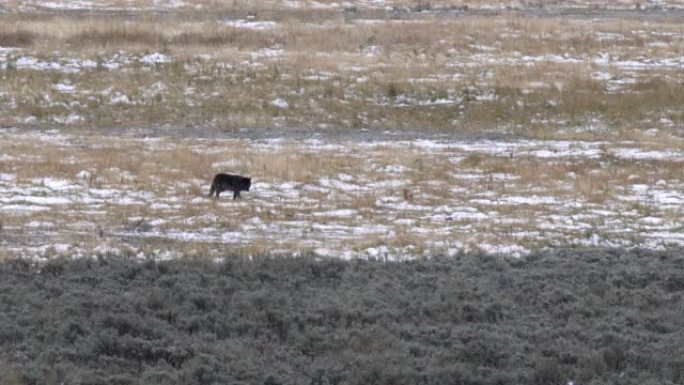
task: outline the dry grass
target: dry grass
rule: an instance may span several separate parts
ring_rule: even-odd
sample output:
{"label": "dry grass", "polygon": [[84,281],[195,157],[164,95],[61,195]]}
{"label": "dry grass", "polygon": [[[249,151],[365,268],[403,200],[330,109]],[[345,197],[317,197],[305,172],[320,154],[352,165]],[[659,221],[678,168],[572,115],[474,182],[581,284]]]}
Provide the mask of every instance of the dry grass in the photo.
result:
{"label": "dry grass", "polygon": [[36,37],[35,34],[17,27],[13,28],[3,24],[0,28],[0,46],[9,47],[24,47],[31,46],[34,42]]}
{"label": "dry grass", "polygon": [[[26,124],[92,126],[205,126],[216,128],[264,127],[417,128],[441,131],[498,131],[539,138],[589,137],[598,138],[652,127],[652,122],[670,134],[684,120],[681,71],[658,67],[634,72],[592,63],[598,56],[637,61],[640,57],[667,58],[684,51],[680,22],[673,20],[528,18],[521,16],[439,18],[427,15],[418,20],[393,20],[385,18],[373,23],[347,22],[330,12],[310,13],[291,18],[258,11],[256,21],[276,21],[274,29],[254,30],[227,25],[224,20],[246,17],[246,13],[204,13],[181,9],[162,17],[141,13],[133,17],[53,15],[34,16],[12,13],[0,15],[0,45],[26,47],[6,54],[0,89],[0,123],[8,125]],[[68,60],[93,60],[98,66],[74,73],[47,69],[38,71],[17,66],[17,59],[26,56],[62,65]],[[170,64],[144,64],[139,57],[159,51],[174,59]],[[578,132],[572,129],[594,124],[608,128]],[[63,92],[55,86],[65,82],[75,87],[73,92]],[[278,97],[288,102],[284,110],[271,104]],[[241,8],[249,5],[216,3],[211,6]],[[550,58],[524,62],[523,57]],[[271,56],[263,49],[276,50],[276,57]],[[563,54],[577,59],[562,61]],[[111,102],[125,96],[125,103]],[[72,114],[77,119],[63,123]],[[616,81],[627,77],[625,85]]]}
{"label": "dry grass", "polygon": [[[617,220],[628,228],[648,228],[650,222],[640,223],[641,218],[661,218],[666,232],[683,212],[673,204],[658,206],[653,194],[674,194],[682,189],[681,159],[632,161],[610,155],[615,148],[608,143],[600,158],[544,158],[523,154],[465,153],[452,149],[429,151],[416,147],[379,146],[367,148],[339,142],[328,148],[317,148],[295,143],[259,144],[240,141],[187,139],[183,140],[118,138],[99,136],[65,136],[57,139],[25,134],[4,136],[0,144],[0,169],[16,178],[10,183],[0,181],[0,200],[10,205],[38,207],[2,212],[2,236],[13,236],[14,245],[47,243],[108,252],[155,255],[171,250],[176,255],[218,255],[226,246],[247,256],[283,251],[314,252],[321,247],[356,252],[368,249],[397,250],[417,257],[430,250],[481,245],[514,244],[532,249],[545,242],[579,244],[589,237],[612,230]],[[205,197],[214,172],[233,172],[251,175],[255,184],[242,201],[233,202],[227,195],[216,201]],[[674,138],[666,148],[666,142],[653,141],[652,147],[666,152],[682,148]],[[68,203],[42,205],[42,200],[69,198]],[[38,252],[55,256],[65,250],[60,246]],[[632,187],[650,185],[649,190],[635,195]],[[549,238],[533,235],[548,230]],[[456,164],[451,158],[463,156]],[[218,239],[203,235],[218,234]],[[596,209],[607,214],[592,213]]]}
{"label": "dry grass", "polygon": [[[170,1],[136,0],[109,0],[107,1],[90,1],[91,8],[103,12],[109,11],[115,14],[123,9],[135,12],[137,7],[143,10],[156,9],[171,13],[182,12],[196,15],[245,13],[250,12],[280,12],[313,15],[338,11],[344,8],[349,11],[382,13],[385,8],[407,11],[418,9],[421,5],[424,9],[443,10],[512,9],[537,9],[562,7],[588,9],[602,9],[611,8],[634,9],[636,5],[633,0],[615,0],[608,3],[602,0],[470,0],[439,0],[428,2],[418,2],[411,0],[394,0],[379,2],[350,2],[342,4],[334,0],[305,0],[289,3],[272,0],[186,0],[181,3]],[[50,10],[50,6],[44,7],[36,0],[7,0],[2,3],[9,11],[28,10]],[[675,0],[663,0],[657,2],[647,1],[641,2],[641,6],[646,9],[653,6],[666,7],[680,4]]]}

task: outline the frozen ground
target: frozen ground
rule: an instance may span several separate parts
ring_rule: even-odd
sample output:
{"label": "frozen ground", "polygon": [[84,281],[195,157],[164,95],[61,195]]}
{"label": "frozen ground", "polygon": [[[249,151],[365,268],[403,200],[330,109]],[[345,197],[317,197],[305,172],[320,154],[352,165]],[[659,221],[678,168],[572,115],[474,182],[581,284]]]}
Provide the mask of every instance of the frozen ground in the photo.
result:
{"label": "frozen ground", "polygon": [[[172,48],[165,51],[154,45],[141,49],[132,43],[124,48],[113,45],[102,51],[97,43],[78,51],[67,37],[57,42],[44,35],[45,26],[35,25],[33,46],[17,47],[0,43],[0,72],[7,75],[0,87],[0,124],[111,128],[115,126],[204,126],[218,132],[225,127],[273,127],[279,130],[302,126],[314,131],[333,127],[418,128],[435,128],[456,133],[471,125],[507,133],[523,131],[528,136],[539,135],[540,128],[520,127],[521,119],[545,130],[547,136],[559,134],[557,127],[571,131],[581,125],[588,133],[599,133],[608,127],[625,127],[619,119],[630,120],[629,128],[640,129],[650,126],[676,131],[680,118],[678,105],[684,64],[681,46],[684,36],[677,22],[649,24],[648,20],[618,19],[604,20],[572,19],[573,28],[552,29],[547,22],[496,18],[484,37],[476,26],[448,39],[409,42],[405,45],[374,42],[374,33],[401,34],[401,26],[417,32],[434,28],[456,29],[461,24],[447,19],[406,20],[356,19],[349,22],[297,22],[301,29],[327,35],[341,28],[351,34],[369,34],[368,41],[364,39],[340,49],[297,47],[295,42],[272,43],[292,28],[285,20],[252,20],[241,14],[195,24],[197,30],[218,29],[215,39],[229,39],[233,33],[265,40],[261,43],[235,47],[228,45],[207,48],[198,42],[192,49],[173,41],[184,33],[171,28],[154,36],[170,42]],[[491,109],[505,111],[501,121],[492,122]],[[425,45],[434,45],[434,55],[420,53]],[[84,37],[94,33],[87,26],[81,26]],[[301,63],[300,55],[311,55],[315,58]],[[241,98],[225,98],[236,91]],[[572,95],[586,95],[587,103]],[[142,31],[151,28],[145,24],[137,24]],[[405,52],[412,52],[409,61],[403,57]],[[587,42],[577,48],[575,41]]]}
{"label": "frozen ground", "polygon": [[[169,258],[184,255],[220,255],[237,250],[246,255],[269,253],[306,253],[344,258],[401,259],[476,250],[520,256],[538,248],[585,246],[659,248],[684,245],[684,179],[681,172],[684,161],[684,150],[674,142],[626,142],[447,140],[285,140],[122,138],[95,136],[73,136],[56,131],[33,133],[7,129],[0,134],[0,256],[49,257],[59,255],[125,254]],[[215,172],[234,172],[253,176],[252,190],[234,202],[227,193],[218,200],[207,199],[209,181]]]}

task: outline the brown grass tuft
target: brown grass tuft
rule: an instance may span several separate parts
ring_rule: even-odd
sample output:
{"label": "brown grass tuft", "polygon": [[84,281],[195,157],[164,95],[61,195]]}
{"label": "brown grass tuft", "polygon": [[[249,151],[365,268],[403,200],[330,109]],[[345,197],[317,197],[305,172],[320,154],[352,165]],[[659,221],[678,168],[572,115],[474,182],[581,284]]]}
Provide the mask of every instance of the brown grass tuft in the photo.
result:
{"label": "brown grass tuft", "polygon": [[16,28],[0,27],[0,46],[5,47],[27,47],[32,45],[36,39],[36,35],[34,33],[24,30]]}

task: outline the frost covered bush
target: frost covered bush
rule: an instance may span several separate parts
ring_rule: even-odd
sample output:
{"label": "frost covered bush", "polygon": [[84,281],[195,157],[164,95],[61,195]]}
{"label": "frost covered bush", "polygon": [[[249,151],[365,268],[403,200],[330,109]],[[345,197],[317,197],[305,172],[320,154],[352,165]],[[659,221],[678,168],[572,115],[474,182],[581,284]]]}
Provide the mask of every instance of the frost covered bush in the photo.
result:
{"label": "frost covered bush", "polygon": [[112,258],[68,260],[58,258],[39,265],[22,259],[0,262],[0,384],[493,384],[514,383],[537,384],[604,384],[682,383],[684,372],[681,266],[684,261],[683,250],[656,251],[590,250],[561,250],[537,253],[521,259],[508,259],[479,254],[397,263],[362,261],[316,260],[304,258],[265,258],[248,261],[231,257],[220,263],[199,260],[145,261]]}

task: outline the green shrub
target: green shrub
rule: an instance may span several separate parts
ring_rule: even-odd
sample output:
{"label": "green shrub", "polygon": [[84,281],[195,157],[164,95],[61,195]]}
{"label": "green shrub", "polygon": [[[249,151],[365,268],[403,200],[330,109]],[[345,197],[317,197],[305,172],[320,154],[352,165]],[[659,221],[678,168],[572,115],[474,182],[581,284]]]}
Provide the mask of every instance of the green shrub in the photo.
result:
{"label": "green shrub", "polygon": [[200,260],[150,261],[120,258],[56,259],[43,264],[14,259],[0,262],[0,383],[5,384],[380,384],[563,384],[569,381],[579,384],[679,384],[684,377],[682,301],[678,271],[683,250],[548,250],[518,260],[479,254],[396,263],[265,257],[252,261],[232,257],[221,263]]}

